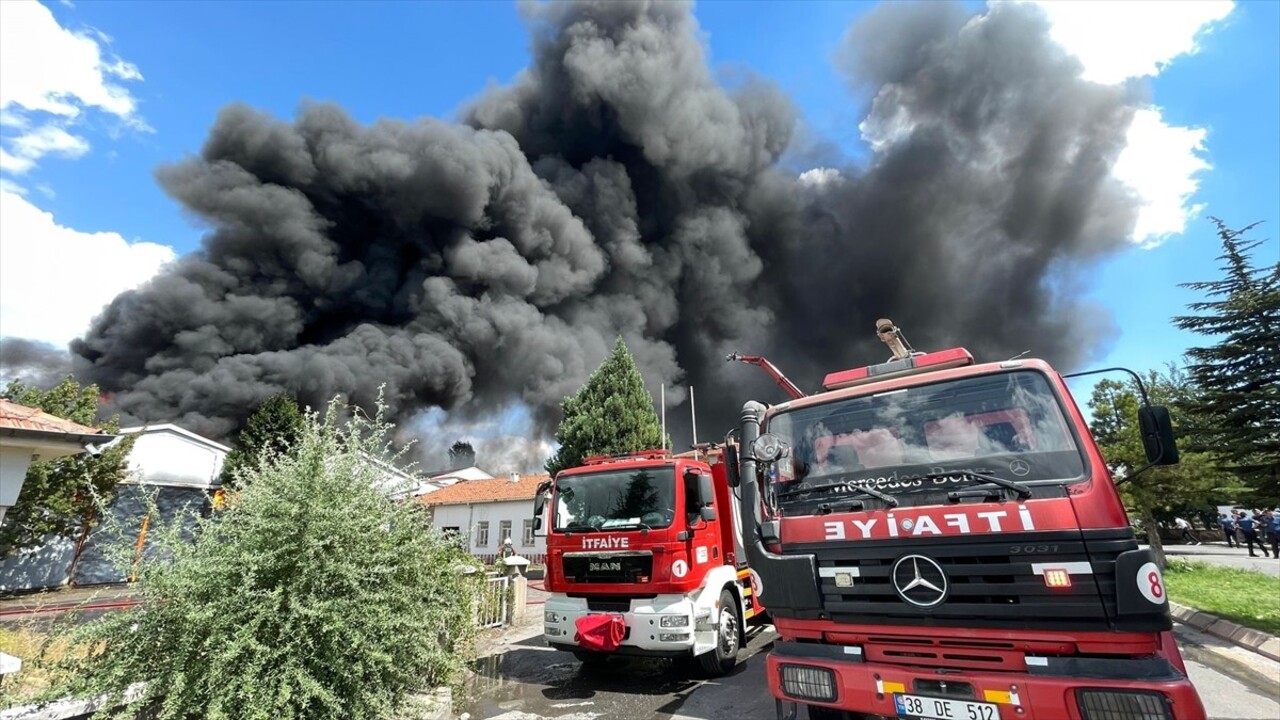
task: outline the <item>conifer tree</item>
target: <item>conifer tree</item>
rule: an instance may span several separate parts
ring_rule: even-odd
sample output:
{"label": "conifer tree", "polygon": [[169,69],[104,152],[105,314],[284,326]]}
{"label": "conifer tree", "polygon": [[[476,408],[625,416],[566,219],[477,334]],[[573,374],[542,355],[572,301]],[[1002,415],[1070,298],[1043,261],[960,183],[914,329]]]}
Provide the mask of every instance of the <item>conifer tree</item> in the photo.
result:
{"label": "conifer tree", "polygon": [[229,453],[224,463],[222,475],[223,483],[233,487],[237,484],[238,476],[247,469],[259,465],[266,455],[285,452],[296,443],[305,424],[304,417],[297,404],[289,395],[281,393],[270,398],[261,404],[238,435],[235,448]]}
{"label": "conifer tree", "polygon": [[553,476],[562,470],[579,464],[585,456],[621,453],[664,447],[665,443],[659,419],[653,407],[653,399],[644,386],[643,380],[624,341],[619,336],[612,354],[601,364],[578,392],[562,402],[563,419],[556,433],[560,448],[544,467]]}
{"label": "conifer tree", "polygon": [[1274,501],[1280,494],[1280,394],[1280,262],[1271,267],[1256,267],[1250,252],[1264,241],[1243,239],[1257,224],[1230,230],[1221,219],[1212,218],[1223,246],[1221,279],[1189,283],[1182,286],[1205,293],[1207,299],[1187,305],[1194,314],[1174,317],[1174,325],[1213,339],[1214,344],[1187,350],[1188,372],[1197,389],[1185,402],[1192,422],[1193,450],[1213,451],[1223,465],[1255,488],[1261,499]]}

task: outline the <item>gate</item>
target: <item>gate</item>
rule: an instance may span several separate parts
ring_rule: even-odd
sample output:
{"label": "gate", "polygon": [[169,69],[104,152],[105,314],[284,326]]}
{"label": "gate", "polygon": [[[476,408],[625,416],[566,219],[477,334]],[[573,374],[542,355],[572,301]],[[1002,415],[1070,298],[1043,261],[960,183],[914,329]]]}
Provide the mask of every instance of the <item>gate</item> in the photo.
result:
{"label": "gate", "polygon": [[478,605],[477,618],[478,626],[482,628],[500,627],[504,625],[507,615],[508,593],[510,579],[507,575],[500,573],[489,573],[483,582]]}

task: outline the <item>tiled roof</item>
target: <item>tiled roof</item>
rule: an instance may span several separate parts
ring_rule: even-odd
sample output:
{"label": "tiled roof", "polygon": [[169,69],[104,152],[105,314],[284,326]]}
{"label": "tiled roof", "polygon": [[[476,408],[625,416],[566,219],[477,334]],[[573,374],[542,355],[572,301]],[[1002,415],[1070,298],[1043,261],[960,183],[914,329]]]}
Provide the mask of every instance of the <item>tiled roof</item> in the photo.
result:
{"label": "tiled roof", "polygon": [[38,409],[29,407],[0,398],[0,428],[80,435],[101,434],[101,430],[60,418]]}
{"label": "tiled roof", "polygon": [[522,475],[517,482],[512,482],[509,477],[481,480],[465,480],[433,492],[415,498],[416,501],[431,506],[440,505],[497,502],[532,499],[536,495],[538,484],[549,480],[549,475]]}

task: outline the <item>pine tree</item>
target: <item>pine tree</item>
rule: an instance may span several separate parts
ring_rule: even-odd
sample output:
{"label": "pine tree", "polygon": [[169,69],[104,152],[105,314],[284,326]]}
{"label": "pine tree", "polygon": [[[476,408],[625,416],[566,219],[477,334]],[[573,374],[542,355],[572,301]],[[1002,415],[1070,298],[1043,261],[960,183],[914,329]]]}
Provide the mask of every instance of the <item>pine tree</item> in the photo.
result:
{"label": "pine tree", "polygon": [[1214,345],[1188,349],[1188,373],[1199,390],[1186,400],[1196,444],[1190,449],[1212,451],[1224,466],[1254,487],[1261,499],[1273,501],[1280,497],[1280,386],[1277,382],[1280,377],[1280,262],[1271,268],[1255,266],[1250,254],[1263,240],[1245,240],[1243,236],[1258,224],[1231,230],[1220,219],[1212,218],[1223,246],[1221,279],[1183,284],[1188,288],[1203,292],[1208,299],[1187,305],[1194,314],[1174,317],[1175,326],[1215,339]]}
{"label": "pine tree", "polygon": [[223,483],[235,488],[239,476],[248,469],[259,465],[266,456],[287,451],[295,445],[305,424],[303,415],[293,398],[283,393],[271,397],[259,406],[238,435],[235,448],[228,455],[224,463],[222,474]]}
{"label": "pine tree", "polygon": [[653,399],[644,386],[643,380],[624,341],[619,337],[612,354],[601,364],[578,392],[562,402],[563,419],[555,435],[560,447],[544,468],[553,476],[561,470],[578,465],[585,456],[620,453],[663,447],[665,443],[659,419],[653,407]]}
{"label": "pine tree", "polygon": [[[129,437],[113,444],[97,457],[84,453],[32,464],[28,469],[16,504],[7,511],[0,533],[0,556],[24,548],[41,544],[47,534],[69,536],[91,520],[95,495],[104,500],[110,500],[118,483],[125,478],[127,471],[126,461],[134,440]],[[71,375],[48,391],[26,386],[16,380],[2,392],[5,399],[87,426],[96,427],[111,435],[119,431],[116,418],[100,424],[96,422],[99,393],[97,385],[81,386]]]}

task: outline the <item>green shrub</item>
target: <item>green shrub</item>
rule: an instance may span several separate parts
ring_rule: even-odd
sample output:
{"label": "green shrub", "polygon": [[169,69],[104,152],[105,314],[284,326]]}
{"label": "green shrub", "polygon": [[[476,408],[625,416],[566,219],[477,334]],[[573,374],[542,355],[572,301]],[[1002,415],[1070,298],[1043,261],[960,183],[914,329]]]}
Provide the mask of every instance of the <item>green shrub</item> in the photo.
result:
{"label": "green shrub", "polygon": [[145,600],[139,608],[103,617],[75,630],[75,640],[96,649],[89,657],[62,665],[64,680],[50,696],[120,694],[134,682],[148,681],[146,696],[126,712],[133,717],[140,707],[159,720],[368,720],[392,717],[413,692],[437,685],[458,683],[472,648],[475,581],[458,572],[468,559],[446,538],[429,527],[421,504],[391,502],[373,457],[385,457],[387,425],[359,416],[344,422],[333,406],[325,416],[308,415],[298,443],[286,454],[270,454],[242,474],[242,487],[221,510],[198,522],[194,541],[183,541],[179,522],[161,532],[160,549],[141,560],[138,584]]}

